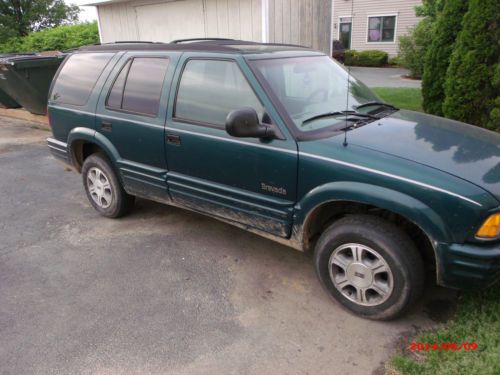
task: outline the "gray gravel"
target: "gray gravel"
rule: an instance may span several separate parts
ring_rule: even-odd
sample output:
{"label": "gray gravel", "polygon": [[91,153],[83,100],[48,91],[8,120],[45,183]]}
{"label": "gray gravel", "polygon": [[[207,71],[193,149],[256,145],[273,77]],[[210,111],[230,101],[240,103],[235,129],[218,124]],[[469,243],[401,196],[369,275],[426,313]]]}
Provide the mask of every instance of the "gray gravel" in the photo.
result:
{"label": "gray gravel", "polygon": [[[0,374],[45,374],[369,374],[387,360],[401,338],[419,328],[425,329],[436,325],[425,312],[425,303],[404,319],[389,323],[367,321],[351,315],[329,299],[316,280],[310,255],[301,253],[204,216],[138,199],[135,212],[119,221],[100,217],[87,202],[79,176],[51,157],[43,141],[49,132],[32,129],[28,123],[0,117],[0,352]],[[431,288],[426,300],[453,298],[451,294]]]}

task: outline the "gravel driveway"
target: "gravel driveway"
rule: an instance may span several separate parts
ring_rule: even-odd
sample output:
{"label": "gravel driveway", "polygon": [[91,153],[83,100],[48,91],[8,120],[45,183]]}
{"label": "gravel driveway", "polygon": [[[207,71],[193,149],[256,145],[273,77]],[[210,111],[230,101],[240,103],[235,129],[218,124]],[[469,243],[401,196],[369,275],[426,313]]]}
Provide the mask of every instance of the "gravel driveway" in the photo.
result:
{"label": "gravel driveway", "polygon": [[29,123],[0,117],[0,360],[0,374],[286,374],[369,374],[379,368],[406,334],[437,325],[425,311],[437,305],[448,305],[453,295],[431,286],[424,303],[404,319],[388,323],[367,321],[350,315],[327,297],[315,276],[310,255],[301,253],[204,216],[138,199],[135,211],[128,217],[118,220],[102,218],[91,208],[85,197],[80,177],[50,156],[44,141],[49,132],[31,128]]}

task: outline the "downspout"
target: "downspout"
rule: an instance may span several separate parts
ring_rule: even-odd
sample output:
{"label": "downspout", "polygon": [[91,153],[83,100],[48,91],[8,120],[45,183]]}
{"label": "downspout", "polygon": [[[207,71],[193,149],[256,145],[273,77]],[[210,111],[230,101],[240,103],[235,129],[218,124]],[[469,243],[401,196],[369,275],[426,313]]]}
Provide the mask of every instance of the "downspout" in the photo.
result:
{"label": "downspout", "polygon": [[330,29],[330,37],[329,52],[329,56],[331,57],[333,52],[333,48],[334,32],[333,24],[334,22],[334,0],[330,0],[331,2],[331,10],[330,14],[331,14],[329,25]]}
{"label": "downspout", "polygon": [[99,36],[99,40],[102,45],[103,42],[102,31],[101,27],[100,18],[100,13],[99,8],[100,7],[96,6],[97,16],[97,23]]}
{"label": "downspout", "polygon": [[269,41],[269,0],[261,0],[261,13],[262,17],[261,28],[262,28],[261,35],[261,39],[262,43],[268,43]]}

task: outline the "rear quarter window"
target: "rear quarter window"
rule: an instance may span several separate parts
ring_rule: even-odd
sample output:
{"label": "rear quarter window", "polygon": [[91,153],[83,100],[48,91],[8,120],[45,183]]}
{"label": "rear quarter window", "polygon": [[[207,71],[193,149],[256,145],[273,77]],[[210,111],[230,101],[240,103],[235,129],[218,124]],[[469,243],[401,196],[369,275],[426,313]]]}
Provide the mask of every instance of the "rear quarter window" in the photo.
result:
{"label": "rear quarter window", "polygon": [[165,77],[169,64],[169,59],[165,57],[135,57],[125,64],[118,75],[109,93],[106,104],[108,109],[128,112],[152,117],[156,117],[158,114],[162,89]]}
{"label": "rear quarter window", "polygon": [[67,104],[81,106],[86,104],[95,85],[102,72],[113,56],[113,53],[83,53],[71,55],[65,63],[58,75],[51,94],[51,100],[57,104]]}

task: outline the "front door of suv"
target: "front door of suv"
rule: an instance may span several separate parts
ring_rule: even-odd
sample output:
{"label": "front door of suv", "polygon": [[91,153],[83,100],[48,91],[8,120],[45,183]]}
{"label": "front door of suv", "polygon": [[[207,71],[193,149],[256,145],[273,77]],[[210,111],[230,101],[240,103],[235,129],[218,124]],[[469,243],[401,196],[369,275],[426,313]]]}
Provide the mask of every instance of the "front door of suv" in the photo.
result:
{"label": "front door of suv", "polygon": [[[289,135],[260,87],[246,78],[252,75],[243,59],[221,58],[221,54],[201,56],[187,53],[179,64],[175,80],[179,84],[172,88],[166,127],[166,150],[168,167],[167,182],[172,199],[179,204],[257,229],[283,237],[290,236],[296,194],[298,157],[296,143]],[[253,107],[258,113],[261,121],[274,125],[282,134],[282,139],[267,140],[231,137],[225,130],[225,118],[230,111],[244,107]]]}

